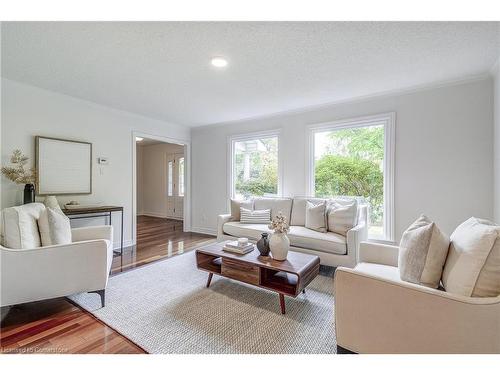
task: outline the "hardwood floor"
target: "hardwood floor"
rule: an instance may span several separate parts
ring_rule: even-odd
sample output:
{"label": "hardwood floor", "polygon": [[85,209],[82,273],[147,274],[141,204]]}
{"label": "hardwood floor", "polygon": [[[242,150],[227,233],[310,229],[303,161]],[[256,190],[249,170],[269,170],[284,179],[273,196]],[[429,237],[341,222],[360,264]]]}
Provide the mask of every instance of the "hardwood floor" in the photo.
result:
{"label": "hardwood floor", "polygon": [[[10,308],[2,308],[2,319],[0,327],[0,353],[138,353],[145,353],[145,351],[114,330],[103,323],[65,298],[58,298],[49,300],[17,305]],[[211,236],[182,231],[182,222],[167,219],[139,216],[137,222],[137,245],[124,250],[123,259],[118,255],[113,258],[112,274],[123,272],[151,262],[177,255],[215,238]]]}

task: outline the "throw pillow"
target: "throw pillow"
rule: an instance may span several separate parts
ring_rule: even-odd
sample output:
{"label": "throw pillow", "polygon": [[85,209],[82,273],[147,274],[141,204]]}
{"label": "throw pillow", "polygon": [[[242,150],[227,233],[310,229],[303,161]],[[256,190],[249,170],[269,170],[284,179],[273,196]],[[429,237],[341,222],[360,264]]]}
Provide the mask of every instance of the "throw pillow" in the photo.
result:
{"label": "throw pillow", "polygon": [[71,228],[69,218],[59,209],[55,209],[47,207],[42,213],[38,220],[38,224],[40,231],[42,246],[58,245],[63,244],[68,244],[72,242]]}
{"label": "throw pillow", "polygon": [[500,244],[498,239],[500,235],[500,227],[488,221],[472,217],[457,227],[451,236],[451,245],[444,269],[442,279],[445,290],[449,292],[466,296],[483,297],[500,295]]}
{"label": "throw pillow", "polygon": [[3,245],[12,249],[29,249],[41,246],[41,241],[37,221],[45,208],[45,206],[41,203],[31,203],[14,207],[6,208],[2,210],[2,223]]}
{"label": "throw pillow", "polygon": [[349,230],[356,226],[357,222],[357,200],[353,199],[353,200],[336,199],[330,202],[328,213],[328,231],[334,232],[345,236]]}
{"label": "throw pillow", "polygon": [[240,208],[243,208],[251,210],[253,209],[253,201],[251,200],[241,200],[231,199],[230,207],[231,209],[231,216],[234,221],[240,221]]}
{"label": "throw pillow", "polygon": [[323,233],[327,231],[326,226],[326,202],[322,202],[318,204],[315,204],[307,200],[306,207],[305,227],[319,232],[323,232]]}
{"label": "throw pillow", "polygon": [[241,209],[241,215],[240,222],[243,224],[266,224],[270,223],[271,209],[259,210],[249,210],[242,207]]}
{"label": "throw pillow", "polygon": [[449,244],[449,238],[439,230],[436,224],[430,220],[423,214],[404,232],[400,244],[399,251],[398,266],[401,279],[412,283],[424,285],[433,288],[438,288],[441,277],[448,252]]}

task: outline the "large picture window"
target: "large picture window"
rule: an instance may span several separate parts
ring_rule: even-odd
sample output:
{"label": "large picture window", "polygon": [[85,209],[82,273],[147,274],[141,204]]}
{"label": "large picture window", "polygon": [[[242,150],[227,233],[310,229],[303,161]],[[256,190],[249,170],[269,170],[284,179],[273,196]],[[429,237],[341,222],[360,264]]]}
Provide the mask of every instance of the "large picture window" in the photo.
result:
{"label": "large picture window", "polygon": [[276,132],[257,135],[238,136],[230,139],[230,153],[231,157],[230,174],[230,190],[232,198],[242,199],[254,196],[276,196],[279,194],[280,186],[278,154],[279,142],[278,134]]}
{"label": "large picture window", "polygon": [[369,224],[369,237],[375,239],[393,240],[392,220],[393,194],[393,126],[394,116],[390,114],[327,124],[312,128],[312,161],[310,181],[310,188],[312,195],[319,197],[348,196],[362,197],[370,205]]}

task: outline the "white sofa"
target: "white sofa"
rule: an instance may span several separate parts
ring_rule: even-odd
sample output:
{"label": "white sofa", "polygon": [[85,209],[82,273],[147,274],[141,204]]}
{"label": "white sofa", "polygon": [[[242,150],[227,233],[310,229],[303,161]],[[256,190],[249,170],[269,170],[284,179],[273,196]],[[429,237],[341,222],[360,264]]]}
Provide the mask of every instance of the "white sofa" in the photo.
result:
{"label": "white sofa", "polygon": [[[304,227],[305,219],[306,201],[314,198],[294,197],[296,198],[253,198],[253,208],[257,210],[266,209],[271,209],[271,216],[273,217],[280,212],[287,217],[290,225],[290,231],[288,235],[291,245],[291,250],[312,254],[319,256],[321,264],[331,266],[337,266],[354,267],[357,262],[357,256],[359,243],[367,239],[367,205],[358,204],[357,225],[347,232],[346,236],[331,232],[322,233]],[[272,233],[268,228],[267,224],[244,224],[234,220],[231,214],[223,214],[218,216],[218,227],[217,236],[218,242],[239,237],[246,237],[251,240],[256,241],[261,238],[261,233],[265,232]],[[315,201],[321,200],[314,197]]]}
{"label": "white sofa", "polygon": [[[72,229],[72,243],[63,245],[17,249],[0,246],[0,277],[1,281],[0,292],[0,306],[6,306],[70,295],[79,292],[94,292],[99,294],[103,307],[105,300],[105,291],[111,267],[113,254],[112,243],[113,235],[112,226],[95,226],[82,228]],[[6,236],[29,235],[39,245],[40,239],[36,223],[37,217],[44,206],[38,203],[16,207],[16,210],[24,215],[16,227],[13,222],[6,223],[4,219],[4,213],[2,210],[2,240]]]}
{"label": "white sofa", "polygon": [[350,351],[361,353],[500,353],[500,296],[484,298],[458,296],[441,290],[401,281],[398,268],[399,247],[372,243],[360,243],[359,262],[355,269],[337,268],[334,281],[335,297],[335,321],[338,352]]}

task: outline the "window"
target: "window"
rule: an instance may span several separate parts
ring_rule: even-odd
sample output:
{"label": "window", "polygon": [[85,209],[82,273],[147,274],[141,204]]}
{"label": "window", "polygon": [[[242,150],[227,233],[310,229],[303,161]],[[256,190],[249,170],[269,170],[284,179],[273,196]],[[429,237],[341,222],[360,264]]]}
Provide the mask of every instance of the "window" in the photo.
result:
{"label": "window", "polygon": [[310,189],[311,195],[322,197],[345,196],[356,196],[361,197],[370,205],[369,214],[369,237],[373,239],[393,240],[393,168],[394,114],[388,114],[321,125],[311,129],[311,158]]}
{"label": "window", "polygon": [[277,196],[280,191],[280,174],[278,150],[279,148],[279,137],[277,131],[244,136],[234,137],[230,139],[230,152],[231,158],[229,178],[231,197],[239,199],[248,198],[252,196]]}
{"label": "window", "polygon": [[184,157],[180,157],[178,162],[179,166],[178,175],[179,182],[178,183],[179,193],[178,195],[183,197],[184,195]]}
{"label": "window", "polygon": [[173,196],[173,161],[168,161],[168,175],[167,179],[168,189],[168,193],[167,191],[168,196]]}

